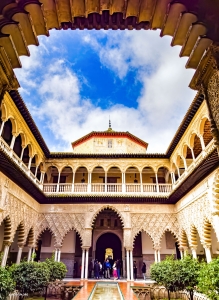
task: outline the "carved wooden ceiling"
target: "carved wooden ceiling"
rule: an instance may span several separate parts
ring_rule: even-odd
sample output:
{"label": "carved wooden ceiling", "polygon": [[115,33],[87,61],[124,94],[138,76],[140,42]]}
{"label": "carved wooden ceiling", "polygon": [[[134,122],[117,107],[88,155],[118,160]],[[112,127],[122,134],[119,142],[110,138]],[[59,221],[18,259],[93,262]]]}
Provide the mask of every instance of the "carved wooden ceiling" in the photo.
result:
{"label": "carved wooden ceiling", "polygon": [[169,35],[173,37],[171,45],[173,46],[178,45],[182,46],[180,56],[189,56],[186,67],[196,69],[206,49],[214,42],[218,42],[219,38],[219,1],[215,0],[183,0],[179,1],[161,0],[0,0],[0,46],[3,46],[9,58],[13,68],[17,68],[22,67],[19,58],[20,55],[29,55],[28,45],[38,45],[37,35],[49,35],[49,29],[95,29],[131,30],[150,29],[154,30],[161,29],[160,36]]}

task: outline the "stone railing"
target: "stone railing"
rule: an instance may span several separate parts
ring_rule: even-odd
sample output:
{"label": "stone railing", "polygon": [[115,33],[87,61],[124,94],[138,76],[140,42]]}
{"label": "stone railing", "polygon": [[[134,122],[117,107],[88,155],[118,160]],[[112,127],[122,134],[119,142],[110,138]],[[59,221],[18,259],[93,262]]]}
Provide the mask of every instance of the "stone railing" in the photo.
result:
{"label": "stone railing", "polygon": [[0,138],[0,149],[9,156],[16,165],[32,180],[38,187],[42,189],[42,186],[39,181],[26,165],[16,154],[9,146],[4,140],[1,136]]}
{"label": "stone railing", "polygon": [[147,183],[139,184],[130,184],[108,183],[107,184],[101,183],[91,183],[93,184],[81,183],[70,184],[44,184],[43,189],[44,193],[55,193],[59,194],[68,193],[88,193],[92,194],[99,193],[109,193],[136,194],[134,193],[152,195],[163,194],[168,195],[172,190],[172,184],[151,184]]}

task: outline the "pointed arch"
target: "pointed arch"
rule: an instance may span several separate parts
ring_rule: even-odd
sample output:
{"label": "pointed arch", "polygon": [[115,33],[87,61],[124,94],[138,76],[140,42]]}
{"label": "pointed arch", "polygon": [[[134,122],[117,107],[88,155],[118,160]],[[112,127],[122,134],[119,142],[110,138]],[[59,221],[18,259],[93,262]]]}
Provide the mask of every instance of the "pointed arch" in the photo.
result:
{"label": "pointed arch", "polygon": [[187,234],[186,233],[184,229],[183,228],[180,234],[179,241],[179,245],[185,249],[187,249],[189,245],[188,240]]}
{"label": "pointed arch", "polygon": [[23,221],[18,225],[16,232],[17,230],[18,236],[18,237],[17,241],[18,245],[24,245],[25,241],[25,227]]}
{"label": "pointed arch", "polygon": [[206,245],[211,245],[211,234],[212,224],[206,219],[203,225],[203,243]]}
{"label": "pointed arch", "polygon": [[28,233],[26,241],[27,246],[33,246],[34,244],[34,240],[35,242],[34,237],[34,231],[33,227],[31,227]]}
{"label": "pointed arch", "polygon": [[2,223],[4,223],[4,234],[3,243],[10,242],[12,237],[12,224],[11,220],[9,216],[6,216],[3,221]]}

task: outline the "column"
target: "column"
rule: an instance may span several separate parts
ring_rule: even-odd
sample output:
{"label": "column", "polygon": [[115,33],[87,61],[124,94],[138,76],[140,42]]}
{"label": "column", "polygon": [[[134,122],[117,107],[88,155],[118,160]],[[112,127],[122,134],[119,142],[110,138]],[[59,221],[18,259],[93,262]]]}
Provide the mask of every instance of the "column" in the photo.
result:
{"label": "column", "polygon": [[172,184],[175,184],[175,175],[172,171],[171,173],[171,176]]}
{"label": "column", "polygon": [[88,172],[88,192],[91,192],[91,187],[92,173],[90,172]]}
{"label": "column", "polygon": [[24,152],[24,149],[26,149],[22,147],[21,155],[20,156],[20,160],[22,160]]}
{"label": "column", "polygon": [[7,266],[6,265],[8,256],[10,245],[11,244],[5,244],[3,255],[1,265],[3,267]]}
{"label": "column", "polygon": [[61,249],[58,249],[57,254],[57,261],[60,262],[61,254]]}
{"label": "column", "polygon": [[19,245],[21,246],[18,246],[18,251],[17,255],[16,264],[19,264],[21,259],[22,252],[23,248],[23,245]]}
{"label": "column", "polygon": [[73,172],[73,177],[72,188],[72,192],[74,192],[74,188],[75,176],[75,172]]}
{"label": "column", "polygon": [[207,263],[211,262],[212,259],[211,254],[211,249],[210,251],[211,246],[209,245],[207,245],[204,247],[206,256]]}
{"label": "column", "polygon": [[14,145],[16,137],[17,136],[13,135],[12,138],[10,145],[10,149],[13,149],[14,147]]}
{"label": "column", "polygon": [[35,176],[36,177],[37,177],[37,173],[39,165],[37,167],[36,165]]}
{"label": "column", "polygon": [[130,278],[131,276],[131,281],[134,281],[133,270],[133,252],[134,251],[130,250],[130,276],[131,274]]}
{"label": "column", "polygon": [[29,157],[28,169],[30,170],[31,167],[32,157]]}
{"label": "column", "polygon": [[88,279],[88,265],[89,253],[89,249],[86,249],[85,258],[85,279]]}
{"label": "column", "polygon": [[204,152],[205,148],[205,145],[204,140],[202,135],[199,136],[201,143],[202,149]]}
{"label": "column", "polygon": [[159,193],[159,189],[158,178],[157,173],[155,173],[156,183],[156,189],[157,193]]}
{"label": "column", "polygon": [[158,250],[154,249],[154,253],[155,263],[157,263],[157,251]]}
{"label": "column", "polygon": [[61,173],[59,171],[58,176],[58,180],[57,185],[56,192],[59,192],[59,188],[60,178]]}
{"label": "column", "polygon": [[129,257],[129,250],[126,250],[126,262],[127,276],[127,281],[130,281],[130,272]]}
{"label": "column", "polygon": [[105,171],[105,192],[107,192],[107,171]]}
{"label": "column", "polygon": [[2,121],[1,127],[0,130],[0,137],[2,134],[3,130],[5,122],[6,121]]}
{"label": "column", "polygon": [[160,253],[160,249],[157,249],[157,262],[160,262],[161,260]]}
{"label": "column", "polygon": [[180,179],[180,173],[178,165],[177,168],[178,176]]}
{"label": "column", "polygon": [[29,247],[28,255],[27,260],[29,263],[31,259],[32,250],[32,247]]}
{"label": "column", "polygon": [[142,176],[142,172],[140,172],[140,186],[141,184],[140,188],[142,194],[143,193],[143,189]]}
{"label": "column", "polygon": [[122,176],[122,192],[125,193],[126,191],[126,185],[125,174],[123,171]]}
{"label": "column", "polygon": [[85,250],[86,249],[82,248],[82,257],[81,272],[81,279],[84,279],[84,270],[85,256]]}
{"label": "column", "polygon": [[190,148],[192,154],[193,162],[195,160],[195,156],[194,153],[193,148]]}
{"label": "column", "polygon": [[186,159],[187,158],[183,157],[184,166],[185,168],[185,172],[187,169],[187,164]]}
{"label": "column", "polygon": [[44,182],[44,180],[45,172],[42,172],[41,170],[40,183],[43,184]]}
{"label": "column", "polygon": [[179,248],[180,252],[180,256],[182,260],[183,258],[183,248]]}
{"label": "column", "polygon": [[32,254],[31,257],[32,255],[31,260],[33,263],[35,256],[35,248],[33,248],[32,250]]}
{"label": "column", "polygon": [[194,259],[197,259],[197,255],[196,248],[191,248],[192,252],[192,255]]}

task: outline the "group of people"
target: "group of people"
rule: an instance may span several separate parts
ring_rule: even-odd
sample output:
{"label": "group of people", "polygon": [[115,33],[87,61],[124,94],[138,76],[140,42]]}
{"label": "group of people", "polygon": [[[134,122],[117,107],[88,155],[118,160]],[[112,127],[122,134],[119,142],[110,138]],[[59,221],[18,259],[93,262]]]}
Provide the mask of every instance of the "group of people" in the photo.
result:
{"label": "group of people", "polygon": [[111,274],[114,278],[114,280],[119,279],[120,279],[121,273],[121,262],[118,258],[113,264],[109,259],[106,259],[103,264],[100,261],[96,260],[95,261],[93,266],[92,260],[88,266],[89,278],[91,278],[92,272],[93,270],[94,272],[94,278],[96,279],[100,279],[104,278],[109,279],[111,278]]}
{"label": "group of people", "polygon": [[[108,259],[107,259],[102,263],[96,259],[94,262],[94,266],[91,260],[88,267],[89,277],[90,279],[92,276],[92,271],[94,271],[94,278],[96,279],[100,279],[104,278],[107,279],[111,279],[111,276],[113,276],[114,280],[119,280],[121,275],[121,270],[122,266],[120,258],[113,262]],[[146,280],[146,265],[144,261],[141,269],[144,280]],[[136,281],[137,277],[137,268],[136,261],[134,261],[133,268],[134,278]]]}

